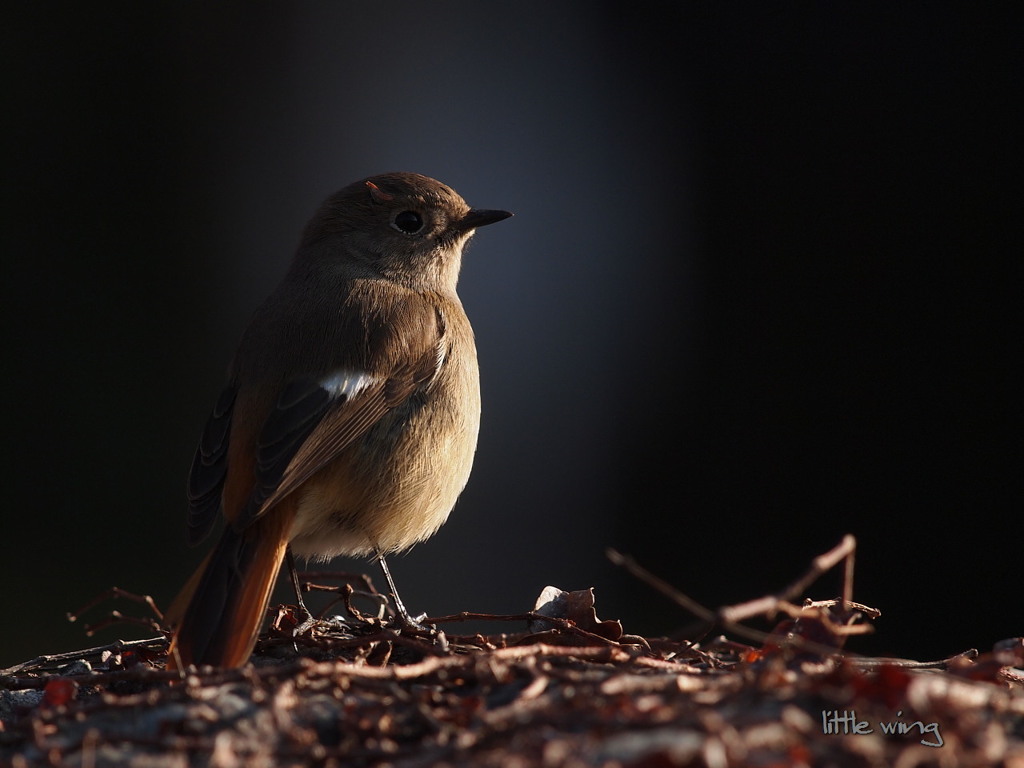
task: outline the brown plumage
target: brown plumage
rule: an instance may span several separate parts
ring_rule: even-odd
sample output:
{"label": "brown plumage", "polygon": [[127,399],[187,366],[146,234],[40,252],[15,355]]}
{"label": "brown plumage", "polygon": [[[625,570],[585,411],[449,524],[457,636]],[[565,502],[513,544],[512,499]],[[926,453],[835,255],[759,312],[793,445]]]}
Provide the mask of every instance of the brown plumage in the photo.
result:
{"label": "brown plumage", "polygon": [[189,478],[189,537],[193,543],[205,537],[221,512],[228,521],[219,542],[170,607],[169,621],[177,625],[167,666],[197,664],[237,666],[248,661],[287,547],[309,558],[398,552],[430,536],[443,524],[470,474],[481,413],[474,333],[455,292],[463,246],[476,228],[511,216],[507,212],[473,210],[450,188],[432,179],[407,172],[372,177],[349,186],[327,200],[306,229],[287,276],[251,320],[233,362],[228,383],[206,425]]}

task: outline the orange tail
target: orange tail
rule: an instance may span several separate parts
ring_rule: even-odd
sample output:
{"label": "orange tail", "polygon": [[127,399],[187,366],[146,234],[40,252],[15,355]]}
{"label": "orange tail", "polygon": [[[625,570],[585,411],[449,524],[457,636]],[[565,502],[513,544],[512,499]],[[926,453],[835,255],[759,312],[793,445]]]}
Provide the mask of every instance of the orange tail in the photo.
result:
{"label": "orange tail", "polygon": [[167,658],[167,669],[184,669],[192,664],[235,668],[246,663],[257,639],[286,548],[294,512],[290,504],[284,503],[258,519],[243,531],[237,531],[229,524],[215,547],[172,604],[168,614],[169,623],[174,623],[176,616],[180,618]]}

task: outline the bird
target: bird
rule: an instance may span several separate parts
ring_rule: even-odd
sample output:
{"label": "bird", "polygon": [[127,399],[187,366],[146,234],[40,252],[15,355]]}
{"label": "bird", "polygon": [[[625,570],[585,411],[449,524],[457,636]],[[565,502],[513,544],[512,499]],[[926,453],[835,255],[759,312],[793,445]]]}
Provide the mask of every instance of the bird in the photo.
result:
{"label": "bird", "polygon": [[385,573],[400,617],[410,622],[384,559],[429,537],[446,521],[471,472],[480,424],[479,374],[473,330],[456,291],[464,247],[477,229],[513,216],[508,211],[471,208],[456,191],[432,177],[396,171],[359,180],[328,197],[306,226],[285,277],[251,318],[229,369],[228,380],[205,425],[188,476],[187,540],[195,545],[207,537],[221,516],[226,520],[217,542],[167,610],[166,624],[173,629],[166,666],[180,671],[192,666],[239,667],[251,657],[281,566],[286,559],[294,577],[293,554],[322,562],[339,555],[376,557]]}

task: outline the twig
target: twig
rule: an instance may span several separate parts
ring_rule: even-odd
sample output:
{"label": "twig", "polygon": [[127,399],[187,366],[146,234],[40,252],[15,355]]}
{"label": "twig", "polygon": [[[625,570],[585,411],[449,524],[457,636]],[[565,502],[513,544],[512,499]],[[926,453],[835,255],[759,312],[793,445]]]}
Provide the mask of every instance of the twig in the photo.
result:
{"label": "twig", "polygon": [[973,661],[979,657],[978,649],[969,649],[965,651],[947,658],[928,662],[922,662],[909,659],[882,657],[869,658],[865,657],[855,657],[850,660],[858,667],[864,669],[870,669],[885,666],[895,666],[908,669],[945,669],[955,662],[964,661]]}
{"label": "twig", "polygon": [[91,636],[101,629],[120,624],[130,624],[142,626],[155,631],[162,631],[164,615],[158,608],[152,597],[148,595],[140,595],[114,586],[103,592],[77,611],[66,613],[68,621],[74,623],[87,611],[104,602],[118,598],[125,598],[146,605],[152,612],[156,618],[149,618],[128,616],[117,610],[111,610],[105,618],[96,623],[84,625],[83,629],[86,636]]}
{"label": "twig", "polygon": [[118,640],[108,645],[58,654],[44,655],[18,664],[6,669],[0,670],[0,678],[9,677],[20,673],[34,671],[47,672],[46,667],[59,666],[76,661],[91,658],[102,658],[104,653],[117,653],[132,650],[138,648],[151,648],[156,650],[166,645],[166,638],[161,636],[139,640],[127,641]]}
{"label": "twig", "polygon": [[158,608],[152,597],[148,595],[140,595],[115,586],[103,592],[77,611],[67,613],[67,619],[71,622],[75,622],[86,612],[102,602],[118,598],[124,598],[147,605],[153,613],[158,621],[163,621],[164,615]]}
{"label": "twig", "polygon": [[[838,602],[841,606],[840,616],[844,619],[850,616],[849,608],[855,607],[873,618],[881,615],[879,611],[852,602],[853,557],[856,547],[855,537],[848,534],[832,549],[814,559],[809,570],[787,588],[778,593],[714,611],[707,608],[641,566],[632,558],[610,548],[605,552],[611,561],[697,617],[712,625],[719,625],[724,629],[754,642],[765,643],[772,634],[750,628],[738,622],[758,615],[771,616],[781,610],[798,619],[807,617],[807,609],[815,609],[818,617],[834,635],[853,634],[864,630],[854,629],[849,625],[836,624],[823,606],[833,606],[838,601],[828,601],[808,604],[804,609],[791,605],[790,601],[799,596],[806,587],[841,561],[845,560],[843,595]],[[804,638],[794,637],[801,647],[823,653],[834,653],[836,649],[809,641]]]}
{"label": "twig", "polygon": [[777,611],[781,602],[791,602],[800,596],[809,585],[845,558],[848,562],[845,571],[843,594],[844,611],[852,596],[852,563],[856,545],[855,537],[847,534],[837,546],[814,559],[809,570],[802,576],[781,592],[763,597],[744,603],[719,609],[718,614],[723,622],[733,623],[758,615],[770,616]]}

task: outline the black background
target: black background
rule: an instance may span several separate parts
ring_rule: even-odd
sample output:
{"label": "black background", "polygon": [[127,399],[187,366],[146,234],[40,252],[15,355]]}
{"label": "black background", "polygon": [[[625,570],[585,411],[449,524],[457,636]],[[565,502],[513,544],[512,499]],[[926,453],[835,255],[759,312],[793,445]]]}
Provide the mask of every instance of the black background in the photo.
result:
{"label": "black background", "polygon": [[[23,6],[4,11],[6,181],[4,185],[5,449],[0,568],[0,665],[92,643],[62,615],[114,584],[168,602],[202,554],[184,546],[184,479],[198,435],[247,316],[283,272],[302,225],[325,195],[363,175],[411,169],[449,182],[475,206],[512,209],[517,218],[480,232],[467,254],[460,291],[478,334],[485,418],[474,476],[447,526],[392,566],[406,603],[419,612],[521,611],[548,582],[571,590],[595,585],[601,618],[622,618],[628,632],[669,633],[691,618],[606,562],[604,547],[620,548],[694,598],[712,607],[753,598],[787,584],[848,531],[859,539],[855,598],[884,611],[874,636],[854,642],[853,649],[931,659],[1024,633],[1020,610],[1022,523],[1020,366],[1020,20],[932,6],[858,4],[809,7],[631,4],[628,11],[586,3],[525,3],[497,13],[475,3],[392,3],[356,10],[348,4],[278,5]],[[839,577],[829,574],[808,592],[819,599],[839,594]],[[367,562],[341,560],[338,567],[373,571]],[[95,641],[146,634],[123,628]]]}

